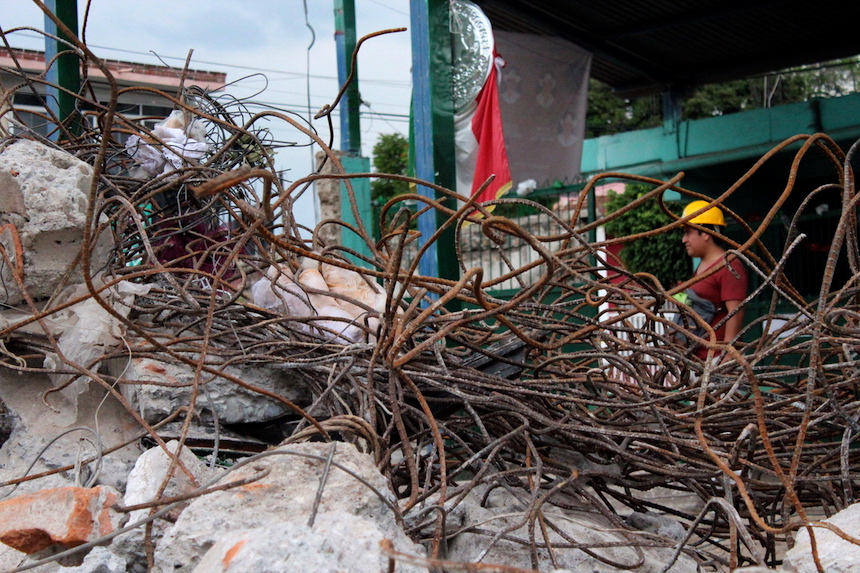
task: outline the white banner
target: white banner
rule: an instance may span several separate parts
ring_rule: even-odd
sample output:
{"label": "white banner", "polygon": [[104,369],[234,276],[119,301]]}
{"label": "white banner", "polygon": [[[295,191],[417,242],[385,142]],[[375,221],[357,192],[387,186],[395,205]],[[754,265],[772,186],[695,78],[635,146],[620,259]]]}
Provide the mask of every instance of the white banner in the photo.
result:
{"label": "white banner", "polygon": [[558,38],[506,32],[495,32],[496,49],[507,64],[502,68],[499,89],[499,99],[510,168],[514,186],[528,179],[535,179],[540,187],[547,187],[557,180],[572,184],[579,176],[585,127],[588,81],[592,56],[589,52]]}

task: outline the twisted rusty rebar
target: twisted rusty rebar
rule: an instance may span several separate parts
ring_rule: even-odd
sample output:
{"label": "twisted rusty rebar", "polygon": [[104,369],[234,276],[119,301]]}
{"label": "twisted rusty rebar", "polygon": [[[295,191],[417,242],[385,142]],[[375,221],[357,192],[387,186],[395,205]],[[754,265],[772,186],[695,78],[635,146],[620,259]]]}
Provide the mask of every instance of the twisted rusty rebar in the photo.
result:
{"label": "twisted rusty rebar", "polygon": [[[440,551],[450,533],[445,515],[479,484],[521,491],[528,538],[504,534],[530,550],[535,570],[539,548],[555,563],[555,551],[575,547],[606,561],[584,542],[549,543],[549,531],[565,534],[543,511],[549,505],[598,513],[621,524],[618,507],[665,512],[679,520],[690,533],[677,550],[725,566],[761,561],[750,540],[765,548],[769,562],[775,560],[775,543],[803,526],[825,527],[806,513],[813,508],[827,514],[854,502],[860,479],[860,394],[858,390],[860,319],[855,189],[850,157],[825,135],[797,136],[776,147],[711,204],[720,205],[775,154],[800,141],[785,188],[756,229],[744,224],[745,239],[731,242],[728,258],[737,257],[763,282],[755,297],[770,297],[770,313],[748,326],[765,332],[753,343],[721,344],[709,324],[703,337],[682,328],[683,335],[724,358],[705,363],[673,338],[667,301],[690,283],[674,286],[615,267],[604,254],[607,246],[674,229],[686,223],[683,218],[642,235],[588,243],[587,232],[622,214],[624,209],[582,227],[524,199],[511,199],[554,217],[553,232],[538,235],[517,221],[482,212],[449,190],[407,177],[451,199],[441,202],[414,195],[395,198],[382,209],[381,221],[393,221],[375,242],[361,225],[352,230],[366,242],[372,259],[359,266],[343,246],[323,243],[317,228],[309,237],[291,218],[292,197],[320,179],[349,180],[380,174],[346,174],[334,152],[314,132],[287,114],[271,111],[255,114],[190,87],[180,98],[146,90],[207,123],[210,153],[168,174],[141,180],[129,176],[135,162],[116,137],[133,133],[164,144],[115,108],[121,91],[114,82],[107,107],[75,94],[98,119],[78,137],[63,129],[59,147],[94,166],[84,250],[79,255],[88,289],[84,297],[29,306],[30,318],[2,330],[4,369],[38,371],[22,359],[61,351],[45,319],[83,300],[94,298],[124,326],[127,345],[86,364],[65,364],[70,374],[95,381],[126,405],[143,430],[159,442],[159,428],[142,421],[115,387],[141,382],[98,372],[98,363],[114,357],[152,357],[189,366],[195,372],[190,402],[182,413],[184,441],[201,388],[215,376],[282,403],[296,415],[295,439],[333,435],[364,444],[390,481],[404,514],[425,512],[409,532],[432,543],[428,564],[442,564]],[[368,319],[352,324],[365,333],[356,344],[337,344],[333,332],[310,328],[319,317],[287,315],[255,305],[248,291],[273,265],[295,273],[306,259],[355,272],[385,288],[385,310],[366,309]],[[830,187],[842,191],[842,215],[828,255],[819,297],[807,303],[784,272],[808,198],[791,221],[785,251],[771,253],[759,239],[794,189],[797,171],[811,149],[821,149],[835,166]],[[459,282],[419,274],[410,251],[417,212],[400,209],[408,199],[438,213],[455,232],[462,273]],[[275,174],[271,130],[262,124],[275,121],[316,144],[335,168],[332,175],[313,173],[286,183]],[[225,371],[230,366],[256,364],[292,370],[313,398],[303,405],[252,385]],[[509,269],[499,277],[463,263],[465,227],[478,228]],[[106,296],[121,280],[152,285],[147,295],[137,297],[128,318],[116,313]],[[610,176],[653,185],[648,201],[669,188],[694,199],[703,197],[680,186],[681,175],[667,182],[612,173],[592,180],[580,196],[575,214],[599,181]],[[655,487],[698,498],[710,511],[689,513],[646,497]],[[108,266],[92,270],[90,253],[100,235],[110,235],[114,246]],[[534,256],[522,265],[504,256],[502,238],[516,237]],[[22,289],[21,255],[2,251],[4,263]],[[844,284],[833,284],[838,257],[847,256],[853,277]],[[493,287],[512,277],[523,286],[508,299],[497,298]],[[82,43],[72,48],[83,61],[97,61]],[[517,374],[501,378],[487,365],[504,365]],[[45,82],[21,73],[21,87]],[[690,325],[703,322],[681,304]],[[465,310],[447,311],[449,301],[459,301]],[[786,323],[778,330],[769,327],[777,317]]]}

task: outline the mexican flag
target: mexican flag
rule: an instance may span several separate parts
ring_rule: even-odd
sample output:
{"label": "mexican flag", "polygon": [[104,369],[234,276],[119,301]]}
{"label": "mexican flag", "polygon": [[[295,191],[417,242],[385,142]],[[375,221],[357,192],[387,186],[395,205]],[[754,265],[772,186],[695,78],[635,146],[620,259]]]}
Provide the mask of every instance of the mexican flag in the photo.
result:
{"label": "mexican flag", "polygon": [[475,201],[480,202],[493,200],[502,196],[512,187],[512,180],[504,138],[499,100],[498,85],[499,70],[505,63],[496,52],[494,56],[494,64],[483,87],[473,103],[455,115],[455,136],[457,176],[457,193],[470,197],[474,196],[490,176],[496,177],[481,193]]}

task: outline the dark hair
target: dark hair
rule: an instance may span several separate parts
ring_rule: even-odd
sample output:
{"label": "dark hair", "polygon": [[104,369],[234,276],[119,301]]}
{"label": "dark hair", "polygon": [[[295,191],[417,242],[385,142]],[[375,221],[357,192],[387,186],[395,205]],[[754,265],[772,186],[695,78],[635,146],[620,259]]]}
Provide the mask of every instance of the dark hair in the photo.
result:
{"label": "dark hair", "polygon": [[729,245],[725,242],[724,236],[722,232],[723,227],[721,225],[705,224],[699,225],[713,232],[713,235],[711,235],[716,245],[723,249],[728,249]]}

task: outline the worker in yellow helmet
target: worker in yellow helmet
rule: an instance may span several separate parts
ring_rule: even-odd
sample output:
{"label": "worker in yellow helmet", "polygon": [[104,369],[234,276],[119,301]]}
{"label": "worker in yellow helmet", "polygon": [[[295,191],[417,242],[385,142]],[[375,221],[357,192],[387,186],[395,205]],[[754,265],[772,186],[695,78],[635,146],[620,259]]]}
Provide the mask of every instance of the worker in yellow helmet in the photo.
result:
{"label": "worker in yellow helmet", "polygon": [[[721,265],[719,270],[692,285],[687,292],[692,298],[702,299],[711,303],[712,316],[707,316],[703,313],[707,322],[713,326],[717,325],[732,311],[738,308],[748,294],[748,276],[744,265],[736,258],[725,265],[725,249],[721,241],[713,235],[689,225],[684,225],[683,240],[688,255],[701,260],[693,275],[702,275],[715,266]],[[718,207],[712,207],[690,218],[689,223],[702,226],[719,235],[726,224],[723,213]],[[716,330],[717,341],[729,343],[737,337],[743,325],[743,308]],[[687,205],[683,212],[684,218],[710,205],[707,201],[697,200]],[[703,360],[707,355],[707,350],[700,346],[695,353]]]}

